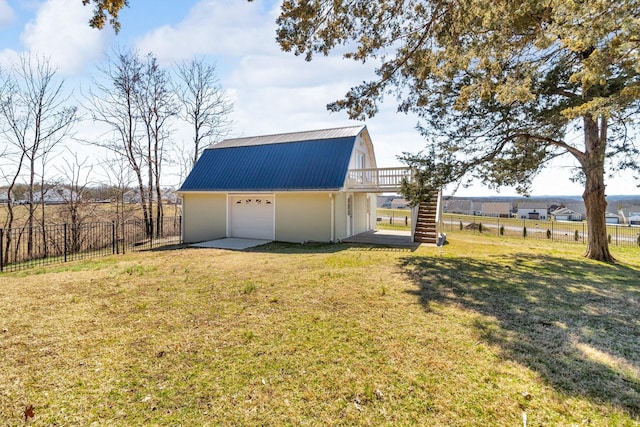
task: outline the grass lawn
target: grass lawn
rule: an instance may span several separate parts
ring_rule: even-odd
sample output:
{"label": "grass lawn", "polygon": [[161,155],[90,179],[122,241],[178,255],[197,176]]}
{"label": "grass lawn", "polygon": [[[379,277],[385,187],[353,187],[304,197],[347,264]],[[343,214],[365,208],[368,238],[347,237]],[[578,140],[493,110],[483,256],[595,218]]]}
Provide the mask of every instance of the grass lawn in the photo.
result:
{"label": "grass lawn", "polygon": [[302,245],[272,244],[246,252],[188,248],[129,254],[0,276],[0,425],[130,426],[135,425],[379,425],[462,426],[639,425],[640,414],[640,250],[633,248],[616,249],[618,265],[604,265],[581,258],[582,245],[458,234],[444,248],[422,247],[416,251],[355,245]]}

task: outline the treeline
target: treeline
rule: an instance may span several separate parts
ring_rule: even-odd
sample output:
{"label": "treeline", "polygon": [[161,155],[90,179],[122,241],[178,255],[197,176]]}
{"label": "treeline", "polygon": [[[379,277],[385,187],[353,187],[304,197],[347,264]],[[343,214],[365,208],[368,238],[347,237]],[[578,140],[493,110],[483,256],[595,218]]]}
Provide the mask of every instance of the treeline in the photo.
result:
{"label": "treeline", "polygon": [[[46,224],[48,192],[57,191],[63,200],[71,225],[80,224],[89,199],[117,201],[118,210],[124,209],[125,194],[132,190],[148,236],[161,236],[165,198],[163,186],[167,165],[178,171],[180,180],[190,171],[204,148],[225,136],[230,130],[229,115],[233,107],[219,82],[214,65],[202,59],[196,59],[169,67],[162,67],[153,53],[142,55],[135,50],[122,49],[112,52],[98,68],[88,89],[79,94],[73,94],[47,58],[24,55],[9,69],[0,72],[0,209],[5,209],[1,228],[25,227],[28,251],[32,248],[32,229]],[[81,158],[71,145],[78,142],[95,147],[96,157]],[[100,132],[98,137],[77,136],[79,125],[88,123]],[[184,129],[190,129],[189,141],[184,142]],[[17,204],[24,205],[17,216]],[[183,130],[180,137],[176,137],[179,127]],[[100,189],[101,195],[92,194]]]}
{"label": "treeline", "polygon": [[[65,204],[71,201],[74,197],[88,203],[115,203],[122,200],[126,203],[139,203],[140,200],[139,191],[135,186],[119,188],[115,186],[105,184],[83,187],[80,193],[75,193],[73,186],[65,183],[48,182],[43,184],[38,184],[35,186],[36,198],[36,203],[53,204]],[[17,184],[14,188],[12,193],[13,197],[13,204],[25,205],[29,203],[27,198],[29,187],[25,184]],[[161,197],[164,203],[171,204],[180,203],[180,199],[173,187],[163,187],[161,190]],[[7,195],[7,188],[0,188],[0,204],[5,204],[8,202]],[[43,198],[38,197],[41,194],[45,194]],[[79,190],[76,186],[75,190]]]}

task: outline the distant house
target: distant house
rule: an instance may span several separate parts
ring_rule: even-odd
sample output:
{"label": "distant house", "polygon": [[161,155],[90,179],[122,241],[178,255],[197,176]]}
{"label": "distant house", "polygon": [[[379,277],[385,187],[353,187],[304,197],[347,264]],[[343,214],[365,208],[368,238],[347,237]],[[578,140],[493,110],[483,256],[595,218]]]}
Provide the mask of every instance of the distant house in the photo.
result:
{"label": "distant house", "polygon": [[402,198],[394,198],[391,202],[391,208],[394,209],[408,209],[409,207],[409,203],[406,199]]}
{"label": "distant house", "polygon": [[390,204],[391,198],[390,200],[389,196],[384,196],[378,195],[376,199],[376,207],[379,208],[390,208]]}
{"label": "distant house", "polygon": [[482,204],[482,208],[481,215],[483,216],[496,217],[509,218],[511,213],[511,204],[507,202],[489,202]]}
{"label": "distant house", "polygon": [[140,203],[142,198],[141,199],[140,191],[137,189],[134,189],[127,191],[122,195],[122,199],[124,203]]}
{"label": "distant house", "polygon": [[69,189],[61,186],[55,186],[45,190],[44,195],[39,192],[34,193],[33,198],[34,203],[55,204],[64,204],[73,201],[77,200],[79,196],[76,193]]}
{"label": "distant house", "polygon": [[449,200],[443,200],[443,211],[447,213],[455,214],[470,215],[474,215],[475,212],[474,207],[474,203],[470,200],[451,199]]}
{"label": "distant house", "polygon": [[587,219],[586,214],[586,207],[584,203],[585,202],[578,202],[574,203],[569,203],[565,205],[566,208],[575,212],[581,214],[583,220]]}
{"label": "distant house", "polygon": [[630,212],[628,218],[627,217],[628,224],[633,225],[640,225],[640,212]]}
{"label": "distant house", "polygon": [[616,214],[608,212],[606,212],[605,215],[605,220],[607,224],[619,224],[620,222],[620,217]]}
{"label": "distant house", "polygon": [[[170,188],[161,189],[161,199],[163,203],[168,204],[177,204],[181,203],[181,199],[177,192]],[[123,193],[122,198],[123,202],[126,203],[136,204],[141,203],[142,199],[141,194],[139,188],[135,188],[130,190]],[[157,195],[155,191],[151,195],[151,200],[154,204],[157,200]],[[148,192],[145,187],[145,193],[148,198]]]}
{"label": "distant house", "polygon": [[[621,223],[624,223],[634,225],[640,225],[640,206],[634,205],[630,205],[632,206],[627,206],[622,208],[617,211],[621,219]],[[631,224],[631,217],[634,217],[633,221],[637,224]]]}
{"label": "distant house", "polygon": [[[161,193],[162,202],[168,204],[177,204],[181,203],[181,199],[177,193],[172,189],[166,188],[168,189],[163,189]],[[154,197],[154,200],[158,198]]]}
{"label": "distant house", "polygon": [[559,221],[582,221],[584,217],[581,213],[572,210],[564,207],[559,208],[554,210],[549,213],[549,214],[554,220]]}
{"label": "distant house", "polygon": [[521,219],[542,220],[547,220],[548,216],[548,209],[546,204],[534,203],[520,203],[518,206],[517,216]]}
{"label": "distant house", "polygon": [[0,204],[4,204],[9,202],[9,198],[7,190],[0,190]]}

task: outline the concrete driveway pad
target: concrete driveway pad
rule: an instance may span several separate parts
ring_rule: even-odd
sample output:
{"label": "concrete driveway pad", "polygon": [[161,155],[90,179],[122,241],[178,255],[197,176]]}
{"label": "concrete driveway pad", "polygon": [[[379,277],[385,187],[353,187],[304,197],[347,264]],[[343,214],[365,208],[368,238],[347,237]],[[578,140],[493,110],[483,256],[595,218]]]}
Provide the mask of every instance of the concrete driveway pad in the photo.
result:
{"label": "concrete driveway pad", "polygon": [[249,239],[239,238],[224,238],[215,240],[197,243],[190,245],[191,247],[204,248],[229,249],[232,250],[242,250],[266,244],[272,242],[269,240]]}

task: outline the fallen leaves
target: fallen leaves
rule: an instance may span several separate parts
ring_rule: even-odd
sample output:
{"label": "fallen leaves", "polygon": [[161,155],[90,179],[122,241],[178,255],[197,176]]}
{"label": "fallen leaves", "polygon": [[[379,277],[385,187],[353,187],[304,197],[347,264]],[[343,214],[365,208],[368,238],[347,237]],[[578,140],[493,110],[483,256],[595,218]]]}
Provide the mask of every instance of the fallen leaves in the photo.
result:
{"label": "fallen leaves", "polygon": [[25,424],[30,418],[34,418],[35,414],[34,413],[34,406],[30,404],[25,406],[24,412]]}

